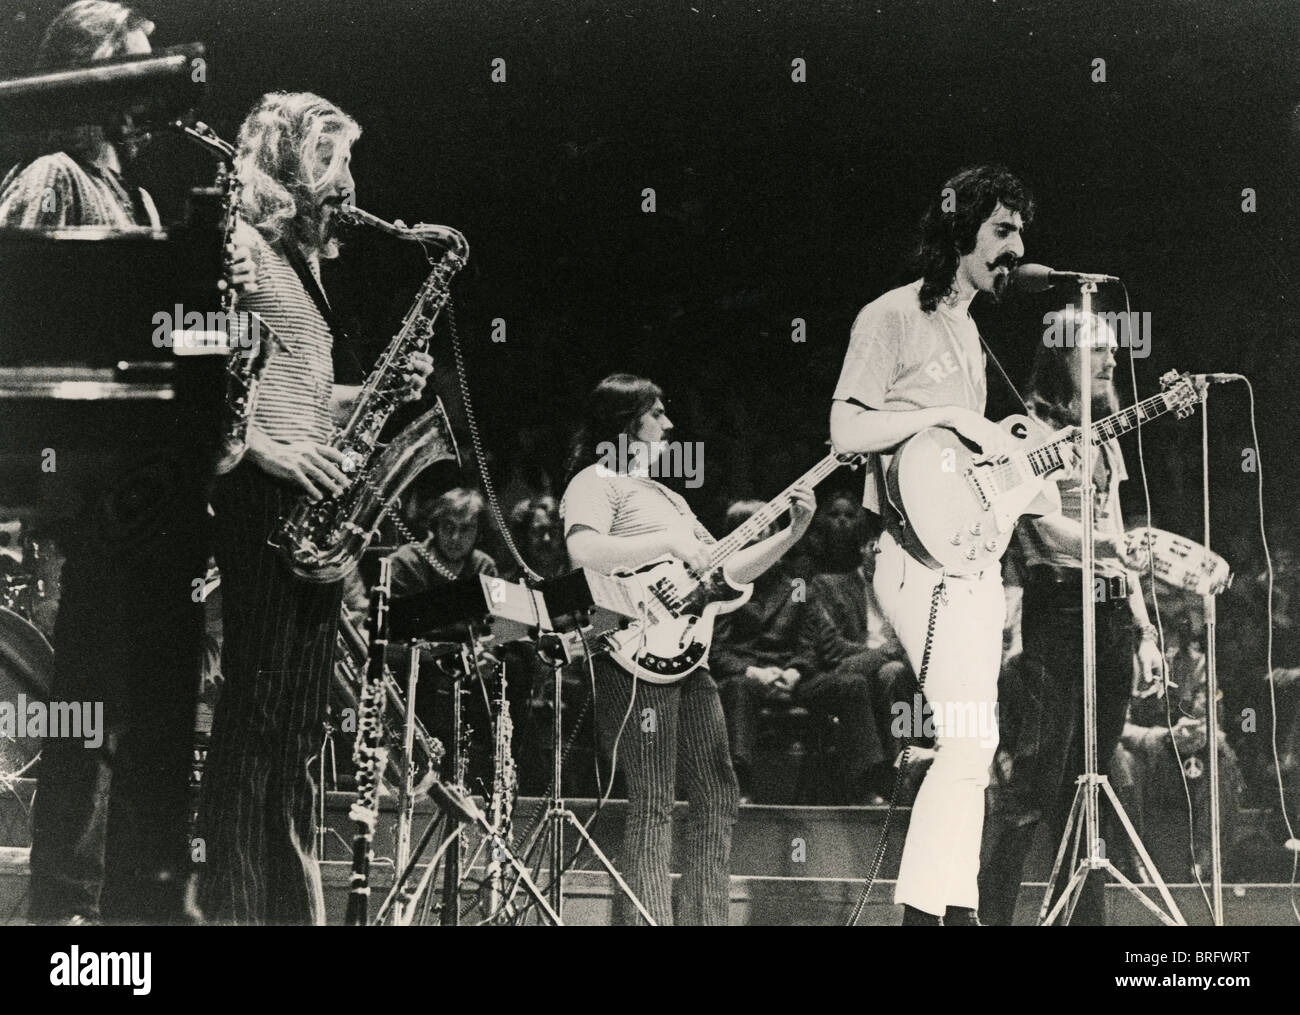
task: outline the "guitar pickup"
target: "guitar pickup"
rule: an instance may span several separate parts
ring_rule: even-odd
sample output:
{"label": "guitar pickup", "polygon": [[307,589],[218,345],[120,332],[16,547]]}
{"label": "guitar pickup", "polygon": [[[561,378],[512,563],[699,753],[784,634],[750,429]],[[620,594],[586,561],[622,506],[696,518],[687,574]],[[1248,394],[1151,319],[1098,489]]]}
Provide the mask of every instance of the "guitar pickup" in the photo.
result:
{"label": "guitar pickup", "polygon": [[968,467],[963,474],[969,486],[979,501],[982,509],[987,511],[991,506],[991,501],[975,469]]}

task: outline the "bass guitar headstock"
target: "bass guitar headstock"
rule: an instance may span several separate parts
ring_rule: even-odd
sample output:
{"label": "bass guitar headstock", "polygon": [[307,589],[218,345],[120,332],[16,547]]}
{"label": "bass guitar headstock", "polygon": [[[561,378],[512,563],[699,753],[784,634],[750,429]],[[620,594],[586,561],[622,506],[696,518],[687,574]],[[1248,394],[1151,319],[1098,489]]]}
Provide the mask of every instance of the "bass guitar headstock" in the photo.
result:
{"label": "bass guitar headstock", "polygon": [[1191,415],[1199,398],[1189,375],[1175,371],[1170,371],[1160,377],[1160,383],[1163,395],[1170,410],[1174,412],[1177,418],[1184,419]]}

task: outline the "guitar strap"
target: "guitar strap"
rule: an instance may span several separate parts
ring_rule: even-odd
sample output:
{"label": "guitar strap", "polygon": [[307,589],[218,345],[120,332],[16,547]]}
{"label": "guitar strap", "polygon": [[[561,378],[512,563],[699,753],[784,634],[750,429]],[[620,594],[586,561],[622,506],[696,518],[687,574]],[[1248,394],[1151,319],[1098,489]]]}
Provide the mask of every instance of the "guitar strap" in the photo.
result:
{"label": "guitar strap", "polygon": [[977,334],[981,344],[988,358],[992,360],[1005,383],[1024,410],[1025,414],[1032,416],[1033,414],[1016,387],[1011,381],[1000,361],[984,338],[980,329],[976,326]]}

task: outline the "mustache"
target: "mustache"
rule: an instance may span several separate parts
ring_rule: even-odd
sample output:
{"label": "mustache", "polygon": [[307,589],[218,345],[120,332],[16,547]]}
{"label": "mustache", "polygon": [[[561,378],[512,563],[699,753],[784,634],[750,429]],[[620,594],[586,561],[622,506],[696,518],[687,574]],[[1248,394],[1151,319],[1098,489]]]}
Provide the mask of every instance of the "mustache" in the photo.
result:
{"label": "mustache", "polygon": [[1009,253],[1005,253],[987,265],[988,270],[992,271],[999,267],[1004,266],[1013,271],[1019,264],[1019,259],[1016,255]]}

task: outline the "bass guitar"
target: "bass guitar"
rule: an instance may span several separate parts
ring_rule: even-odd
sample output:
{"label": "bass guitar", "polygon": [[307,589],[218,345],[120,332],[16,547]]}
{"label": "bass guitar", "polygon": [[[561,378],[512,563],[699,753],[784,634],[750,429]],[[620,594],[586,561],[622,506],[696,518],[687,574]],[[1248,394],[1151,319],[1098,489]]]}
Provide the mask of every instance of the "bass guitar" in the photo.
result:
{"label": "bass guitar", "polygon": [[638,567],[614,572],[629,588],[642,590],[644,618],[605,638],[611,658],[623,668],[652,683],[669,684],[685,678],[699,666],[711,645],[715,616],[741,608],[752,596],[753,584],[737,585],[725,574],[725,565],[736,552],[750,544],[791,506],[793,489],[801,484],[814,487],[841,466],[858,467],[867,457],[861,454],[831,453],[751,516],[726,537],[709,548],[709,562],[698,572],[671,555],[657,558]]}

